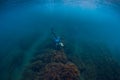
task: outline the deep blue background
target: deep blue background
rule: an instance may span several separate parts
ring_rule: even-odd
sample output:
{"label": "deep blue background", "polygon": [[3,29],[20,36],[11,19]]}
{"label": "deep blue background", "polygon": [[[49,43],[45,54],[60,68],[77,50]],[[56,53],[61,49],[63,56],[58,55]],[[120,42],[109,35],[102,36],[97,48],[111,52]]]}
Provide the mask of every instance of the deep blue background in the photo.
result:
{"label": "deep blue background", "polygon": [[[29,54],[29,50],[33,47],[31,47],[37,40],[40,44],[41,43],[46,39],[51,36],[50,31],[51,27],[53,27],[58,35],[64,36],[64,38],[68,39],[72,39],[71,41],[76,43],[75,46],[79,46],[80,44],[79,43],[83,41],[92,42],[98,44],[104,44],[114,53],[112,54],[114,59],[119,62],[120,52],[120,18],[119,5],[117,2],[113,2],[109,4],[104,4],[104,2],[98,3],[90,3],[90,6],[87,4],[79,6],[79,5],[73,2],[68,4],[66,3],[66,4],[60,1],[54,3],[50,1],[31,1],[29,2],[25,1],[15,2],[9,1],[9,2],[1,0],[0,15],[0,63],[1,61],[0,68],[1,70],[10,63],[9,61],[14,57],[19,54],[21,50],[21,46],[25,46],[26,51],[25,54],[27,58]],[[6,74],[7,71],[3,73]],[[5,80],[4,76],[2,79],[4,79]],[[26,48],[27,46],[28,48],[27,50]]]}

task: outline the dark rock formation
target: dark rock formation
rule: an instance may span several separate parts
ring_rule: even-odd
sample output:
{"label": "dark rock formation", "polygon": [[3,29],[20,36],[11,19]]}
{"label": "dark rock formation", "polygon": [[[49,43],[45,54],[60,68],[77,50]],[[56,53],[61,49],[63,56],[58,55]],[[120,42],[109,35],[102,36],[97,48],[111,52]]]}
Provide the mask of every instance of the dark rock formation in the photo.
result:
{"label": "dark rock formation", "polygon": [[73,53],[69,55],[68,56],[68,60],[71,61],[77,65],[81,73],[81,76],[86,80],[120,80],[120,65],[113,59],[111,54],[114,54],[110,52],[109,48],[107,48],[107,46],[100,44],[86,43],[88,44],[82,43],[81,44],[80,48],[79,46],[79,51],[77,51],[78,53],[73,54]]}

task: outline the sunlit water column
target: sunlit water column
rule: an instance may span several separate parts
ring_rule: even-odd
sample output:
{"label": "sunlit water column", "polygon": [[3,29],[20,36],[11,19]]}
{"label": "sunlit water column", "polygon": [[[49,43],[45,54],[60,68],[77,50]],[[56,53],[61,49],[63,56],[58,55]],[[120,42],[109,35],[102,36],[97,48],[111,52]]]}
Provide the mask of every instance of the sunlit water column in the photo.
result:
{"label": "sunlit water column", "polygon": [[[26,53],[25,52],[26,56],[25,57],[27,58],[25,60],[23,65],[23,70],[22,69],[19,77],[18,80],[21,80],[22,77],[22,74],[27,65],[29,65],[29,63],[33,56],[34,54],[37,50],[36,50],[42,44],[42,42],[44,42],[44,40],[46,40],[46,35],[43,37],[43,39],[41,40],[41,37],[36,42],[35,41],[31,48],[28,51],[26,51]],[[47,3],[43,4],[46,5],[44,6],[46,10],[47,14],[52,15],[54,11],[54,0],[49,0]],[[50,18],[51,18],[51,17]],[[52,20],[52,19],[51,19]],[[49,26],[48,27],[49,27]]]}

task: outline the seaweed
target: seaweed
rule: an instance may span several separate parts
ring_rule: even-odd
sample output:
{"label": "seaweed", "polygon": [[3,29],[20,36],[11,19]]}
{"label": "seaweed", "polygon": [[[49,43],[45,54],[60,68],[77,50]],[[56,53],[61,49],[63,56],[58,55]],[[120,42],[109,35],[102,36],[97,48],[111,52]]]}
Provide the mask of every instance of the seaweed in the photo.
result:
{"label": "seaweed", "polygon": [[24,71],[22,80],[79,80],[80,74],[78,67],[73,63],[68,61],[67,57],[64,52],[65,51],[59,51],[50,49],[46,49],[45,53],[44,53],[40,55],[40,54],[33,58],[30,65],[28,65],[28,66]]}

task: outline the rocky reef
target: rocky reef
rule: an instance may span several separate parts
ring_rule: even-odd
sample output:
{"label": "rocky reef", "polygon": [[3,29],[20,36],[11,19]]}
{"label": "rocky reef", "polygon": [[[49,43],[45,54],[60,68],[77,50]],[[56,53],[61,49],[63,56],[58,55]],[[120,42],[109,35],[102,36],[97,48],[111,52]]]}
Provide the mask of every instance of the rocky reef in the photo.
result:
{"label": "rocky reef", "polygon": [[[48,45],[43,48],[38,48],[39,52],[38,50],[33,57],[33,58],[30,62],[30,63],[26,68],[23,73],[23,76],[21,80],[120,80],[120,65],[113,59],[111,54],[112,54],[107,46],[101,44],[85,43],[81,43],[76,52],[74,46],[70,46],[68,43],[67,46],[63,49],[65,50],[55,50],[53,45],[51,44]],[[49,48],[50,47],[52,48]]]}
{"label": "rocky reef", "polygon": [[48,49],[46,50],[45,50],[43,54],[36,55],[31,61],[31,64],[29,65],[28,66],[25,70],[23,74],[23,76],[22,80],[79,80],[80,78],[80,73],[78,67],[73,63],[68,60],[66,55],[63,50],[57,51],[59,50]]}
{"label": "rocky reef", "polygon": [[77,65],[81,73],[81,77],[85,80],[120,80],[120,64],[115,61],[112,55],[113,54],[107,46],[103,44],[86,43],[85,43],[83,41],[83,44],[82,42],[78,48],[78,52],[77,50],[76,53],[72,54],[69,54],[68,57],[69,61],[71,61]]}

